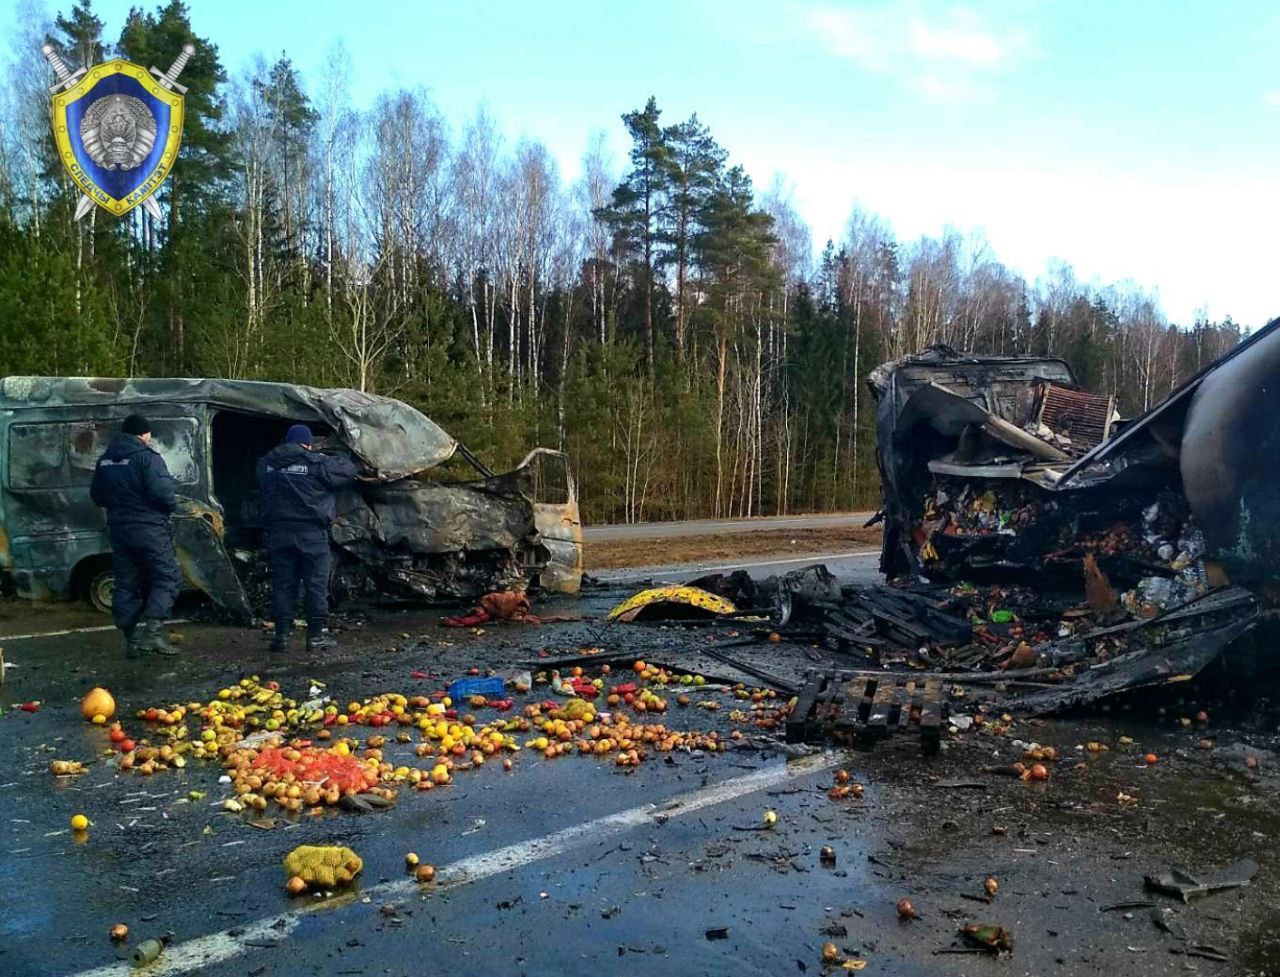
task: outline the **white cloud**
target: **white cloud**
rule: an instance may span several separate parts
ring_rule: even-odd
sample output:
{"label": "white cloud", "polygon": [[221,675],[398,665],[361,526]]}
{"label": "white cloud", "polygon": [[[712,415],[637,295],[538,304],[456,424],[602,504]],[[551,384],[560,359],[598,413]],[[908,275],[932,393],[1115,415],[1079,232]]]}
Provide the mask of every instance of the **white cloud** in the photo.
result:
{"label": "white cloud", "polygon": [[826,5],[809,10],[807,25],[833,55],[854,62],[865,70],[891,75],[930,99],[955,100],[977,93],[976,81],[987,75],[1010,68],[1029,48],[1027,32],[1014,24],[992,25],[970,9],[959,7],[925,13],[916,3],[886,2],[878,6],[867,6],[851,9]]}
{"label": "white cloud", "polygon": [[835,55],[858,63],[869,70],[884,71],[889,69],[904,39],[884,12],[821,8],[812,12],[809,22],[814,31]]}
{"label": "white cloud", "polygon": [[1280,108],[1280,90],[1273,90],[1265,94],[1263,99],[1266,104],[1274,108]]}
{"label": "white cloud", "polygon": [[996,65],[1005,60],[1009,52],[1005,41],[982,28],[968,11],[954,11],[949,24],[931,25],[918,16],[910,18],[910,35],[912,48],[919,57],[926,60],[952,60],[974,65],[988,67]]}

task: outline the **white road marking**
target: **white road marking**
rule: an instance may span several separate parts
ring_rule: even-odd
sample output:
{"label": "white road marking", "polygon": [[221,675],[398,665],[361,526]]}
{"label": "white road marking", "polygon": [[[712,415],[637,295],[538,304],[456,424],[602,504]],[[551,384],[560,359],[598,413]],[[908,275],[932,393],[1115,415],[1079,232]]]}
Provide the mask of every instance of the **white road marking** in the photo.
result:
{"label": "white road marking", "polygon": [[609,583],[625,582],[640,576],[658,576],[672,574],[686,575],[692,573],[702,574],[766,566],[777,566],[801,563],[812,564],[876,554],[880,551],[874,547],[856,551],[840,553],[821,553],[787,559],[765,559],[748,562],[738,562],[716,565],[694,563],[645,567],[621,568],[596,574],[598,578]]}
{"label": "white road marking", "polygon": [[[786,763],[773,764],[739,777],[678,795],[661,804],[646,804],[492,851],[464,858],[438,869],[436,886],[427,889],[408,877],[359,889],[359,896],[375,899],[401,898],[456,888],[576,849],[585,842],[596,843],[639,826],[689,814],[801,777],[830,770],[840,761],[834,753],[826,752]],[[142,972],[148,977],[185,974],[242,956],[264,943],[274,944],[285,941],[305,915],[318,911],[340,908],[351,900],[334,900],[310,902],[303,907],[238,927],[202,936],[168,947],[158,961],[139,972],[124,961],[81,972],[73,977],[125,977]]]}
{"label": "white road marking", "polygon": [[[115,625],[101,625],[79,628],[75,628],[43,632],[12,635],[0,635],[0,641],[11,641],[80,634],[103,632],[116,630]],[[173,625],[189,623],[187,619],[174,619],[164,622],[167,625]]]}
{"label": "white road marking", "polygon": [[115,630],[115,625],[103,625],[90,627],[68,629],[45,632],[10,635],[0,635],[0,641],[11,641],[76,634],[101,632]]}

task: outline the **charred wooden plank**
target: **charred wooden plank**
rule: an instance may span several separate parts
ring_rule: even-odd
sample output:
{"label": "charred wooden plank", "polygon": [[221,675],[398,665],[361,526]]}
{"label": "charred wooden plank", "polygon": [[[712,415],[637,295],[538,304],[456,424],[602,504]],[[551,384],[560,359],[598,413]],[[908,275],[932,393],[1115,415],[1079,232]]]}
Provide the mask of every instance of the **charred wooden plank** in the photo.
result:
{"label": "charred wooden plank", "polygon": [[879,677],[872,677],[867,679],[863,687],[861,699],[858,708],[858,713],[859,721],[865,724],[868,720],[879,681]]}
{"label": "charred wooden plank", "polygon": [[896,724],[899,730],[906,729],[911,722],[918,721],[919,713],[919,697],[923,685],[915,679],[910,679],[900,685],[899,712]]}
{"label": "charred wooden plank", "polygon": [[810,718],[819,690],[820,678],[813,668],[805,671],[804,679],[795,704],[785,723],[785,742],[790,743],[805,742],[807,728],[810,722]]}
{"label": "charred wooden plank", "polygon": [[926,754],[934,754],[940,749],[941,737],[942,683],[940,679],[931,676],[925,679],[920,715],[920,738],[922,752]]}
{"label": "charred wooden plank", "polygon": [[873,699],[866,724],[869,735],[877,739],[882,738],[888,735],[891,711],[897,703],[898,686],[896,682],[890,680],[880,682]]}

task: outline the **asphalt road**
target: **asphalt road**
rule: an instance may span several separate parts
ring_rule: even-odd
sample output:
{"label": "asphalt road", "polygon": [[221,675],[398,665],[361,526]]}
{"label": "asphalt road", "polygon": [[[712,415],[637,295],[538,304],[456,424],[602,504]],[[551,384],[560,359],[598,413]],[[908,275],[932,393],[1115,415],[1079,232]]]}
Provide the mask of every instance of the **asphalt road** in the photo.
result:
{"label": "asphalt road", "polygon": [[777,559],[768,557],[755,560],[725,562],[711,561],[677,565],[631,567],[594,573],[596,579],[611,586],[622,587],[632,584],[638,586],[648,581],[657,582],[684,583],[708,574],[746,569],[757,579],[778,575],[813,564],[823,564],[845,583],[865,586],[882,581],[878,569],[879,551],[859,551],[852,553],[841,553]]}
{"label": "asphalt road", "polygon": [[[4,641],[9,670],[0,719],[0,973],[10,976],[289,977],[319,973],[364,975],[615,974],[822,974],[824,941],[879,975],[1115,974],[1150,977],[1182,969],[1181,944],[1153,927],[1145,910],[1100,912],[1100,908],[1143,898],[1142,873],[1169,864],[1220,865],[1252,853],[1265,865],[1253,888],[1215,896],[1196,909],[1160,899],[1199,942],[1226,948],[1231,964],[1194,961],[1201,975],[1275,973],[1280,913],[1275,872],[1259,839],[1280,836],[1275,792],[1226,778],[1201,761],[1196,730],[1106,717],[1037,723],[1013,731],[1075,754],[1084,740],[1108,740],[1115,749],[1079,770],[1063,762],[1045,785],[987,776],[982,790],[967,789],[984,765],[1017,755],[1009,740],[958,737],[936,758],[922,758],[908,735],[894,738],[870,754],[818,752],[791,760],[767,747],[717,755],[673,754],[625,772],[607,758],[544,759],[523,750],[510,773],[492,762],[429,794],[403,790],[393,809],[375,814],[288,818],[266,831],[221,810],[220,769],[200,761],[147,778],[113,768],[103,731],[80,721],[77,698],[95,683],[111,687],[131,735],[149,732],[132,714],[139,707],[208,699],[246,673],[269,675],[295,696],[318,678],[341,703],[386,691],[425,695],[477,663],[505,669],[524,659],[579,654],[585,646],[632,653],[651,661],[696,660],[700,643],[725,640],[703,628],[602,626],[601,615],[634,584],[619,580],[600,594],[540,604],[539,612],[587,615],[582,623],[446,632],[433,611],[380,612],[350,626],[322,661],[270,662],[260,635],[240,629],[190,623],[181,661],[126,661],[113,632],[96,631]],[[337,843],[355,848],[367,866],[357,886],[335,898],[287,897],[280,861],[295,845]],[[1015,933],[1013,960],[949,955],[965,922],[1000,923]],[[105,935],[120,920],[137,938],[173,934],[159,963],[134,972]],[[782,676],[813,666],[809,649],[761,642],[731,652]],[[664,719],[674,728],[732,729],[731,702],[719,712],[675,707]],[[874,555],[825,560],[846,582],[874,581]],[[867,786],[864,799],[834,803],[826,794],[838,765]],[[404,876],[403,855],[412,849],[440,869],[436,885],[421,888]],[[53,758],[86,760],[91,772],[73,780],[53,780],[46,768]],[[1000,896],[990,905],[977,899],[987,874],[1000,877]],[[66,829],[75,811],[95,822],[83,841]],[[40,615],[46,631],[80,618],[58,611]],[[903,924],[894,906],[912,898],[922,918]],[[1152,769],[1134,761],[1147,748],[1163,757]],[[684,578],[698,570],[650,568],[661,577]],[[35,714],[8,708],[30,698],[43,701]],[[809,561],[755,566],[762,576]],[[760,829],[765,809],[778,812],[776,828]],[[818,858],[823,845],[835,848],[834,865]],[[1119,806],[1118,789],[1140,800]]]}
{"label": "asphalt road", "polygon": [[862,525],[873,516],[874,512],[855,512],[741,519],[714,519],[591,526],[584,527],[584,537],[587,542],[626,539],[651,539],[714,535],[757,531],[815,529]]}

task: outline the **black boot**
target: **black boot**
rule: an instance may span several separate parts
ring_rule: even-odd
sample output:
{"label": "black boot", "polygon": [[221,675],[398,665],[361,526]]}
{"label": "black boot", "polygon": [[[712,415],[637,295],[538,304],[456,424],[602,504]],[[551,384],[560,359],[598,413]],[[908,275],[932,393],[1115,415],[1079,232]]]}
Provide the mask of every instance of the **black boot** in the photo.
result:
{"label": "black boot", "polygon": [[140,657],[142,652],[138,644],[137,629],[137,625],[131,625],[120,628],[125,640],[125,653],[127,658],[134,659]]}
{"label": "black boot", "polygon": [[179,650],[169,642],[163,621],[149,620],[139,624],[135,632],[137,647],[142,652],[167,656],[175,656],[179,654]]}
{"label": "black boot", "polygon": [[307,652],[321,651],[336,646],[336,641],[326,627],[308,625],[306,643]]}
{"label": "black boot", "polygon": [[273,632],[270,648],[270,652],[274,654],[284,654],[288,652],[289,643],[291,638],[291,630],[277,627]]}

